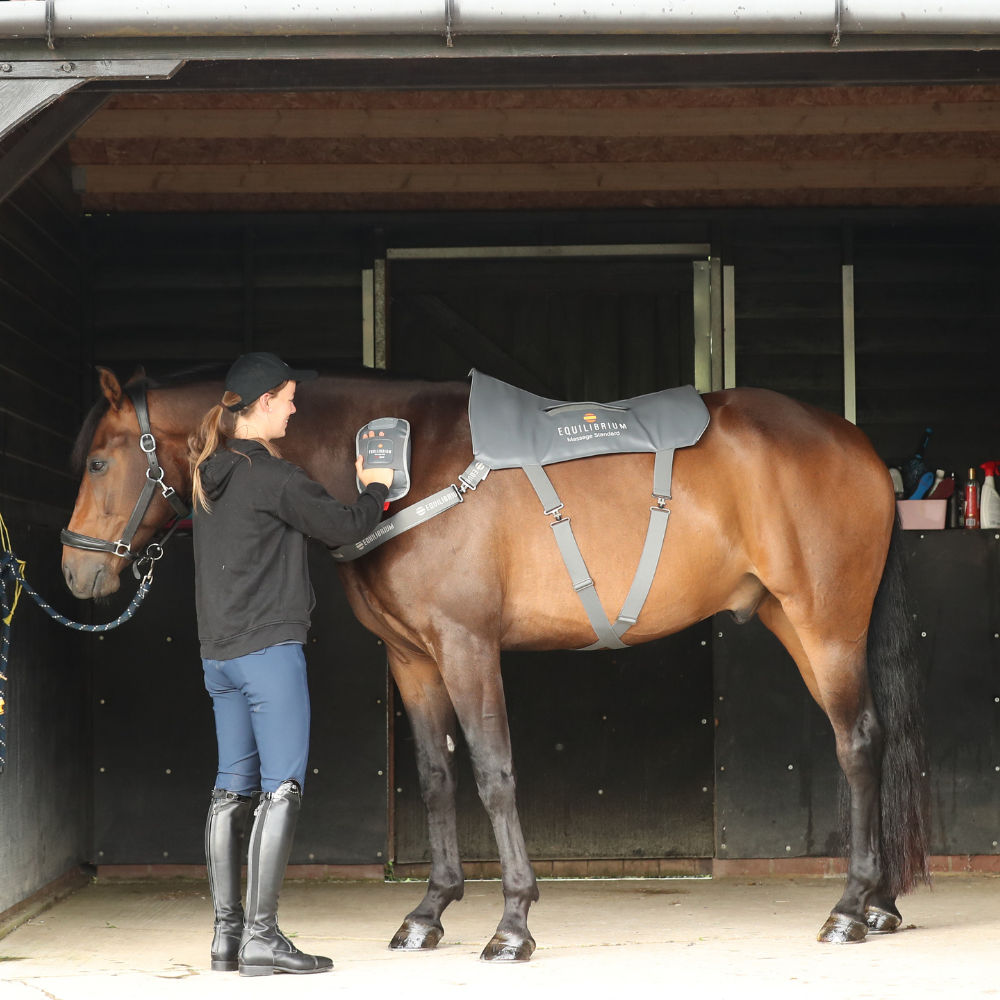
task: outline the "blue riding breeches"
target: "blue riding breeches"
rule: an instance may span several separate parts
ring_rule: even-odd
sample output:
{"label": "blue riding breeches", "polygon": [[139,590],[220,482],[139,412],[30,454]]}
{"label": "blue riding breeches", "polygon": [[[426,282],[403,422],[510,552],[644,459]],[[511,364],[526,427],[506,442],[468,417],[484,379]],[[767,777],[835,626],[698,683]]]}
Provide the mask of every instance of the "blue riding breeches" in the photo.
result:
{"label": "blue riding breeches", "polygon": [[310,723],[310,705],[304,653],[301,643],[284,643],[228,660],[203,659],[206,689],[212,697],[215,717],[219,760],[215,787],[244,795],[259,790],[274,792],[284,780],[293,779],[303,788],[308,754]]}

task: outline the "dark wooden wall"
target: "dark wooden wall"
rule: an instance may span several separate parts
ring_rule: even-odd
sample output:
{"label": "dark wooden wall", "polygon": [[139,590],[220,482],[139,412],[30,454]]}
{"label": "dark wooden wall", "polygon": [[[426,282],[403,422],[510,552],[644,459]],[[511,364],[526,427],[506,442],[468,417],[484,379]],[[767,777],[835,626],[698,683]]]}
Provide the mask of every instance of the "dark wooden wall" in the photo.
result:
{"label": "dark wooden wall", "polygon": [[321,222],[314,217],[289,215],[217,217],[162,215],[133,217],[90,217],[85,227],[87,253],[93,276],[90,288],[95,358],[101,363],[127,368],[138,361],[173,370],[204,362],[229,360],[247,350],[273,350],[291,359],[302,358],[330,364],[360,361],[361,292],[361,236],[350,228]]}
{"label": "dark wooden wall", "polygon": [[[367,216],[301,215],[98,215],[87,220],[88,257],[92,267],[93,349],[97,360],[126,369],[139,362],[173,369],[202,361],[223,361],[246,349],[274,349],[293,358],[328,364],[360,363],[361,270],[377,246],[703,242],[735,268],[736,384],[769,387],[838,413],[844,409],[841,265],[854,264],[858,419],[886,461],[901,461],[915,446],[924,425],[935,430],[928,461],[954,472],[999,456],[992,421],[995,373],[1000,365],[1000,249],[1000,210],[975,210],[870,211],[626,212],[586,216],[567,213]],[[458,357],[428,319],[423,328],[445,366]],[[410,331],[394,350],[425,352],[428,346],[419,330]],[[397,265],[400,295],[427,265]],[[454,291],[463,283],[463,263],[436,270]],[[595,319],[581,308],[581,331]]]}
{"label": "dark wooden wall", "polygon": [[1000,422],[996,419],[1000,344],[1000,221],[992,212],[963,222],[939,218],[927,224],[912,220],[861,223],[853,228],[857,337],[858,420],[884,456],[899,457],[915,450],[924,425],[934,428],[927,459],[929,466],[965,472],[969,466],[1000,458]]}
{"label": "dark wooden wall", "polygon": [[[346,216],[320,215],[121,216],[91,219],[87,224],[89,255],[96,269],[91,287],[94,357],[127,368],[138,362],[165,369],[198,361],[225,360],[246,347],[268,347],[315,364],[360,362],[360,270],[378,247],[641,242],[706,242],[736,269],[737,382],[766,386],[838,412],[843,406],[841,267],[853,263],[857,289],[858,418],[887,460],[902,459],[927,421],[937,428],[929,460],[955,468],[987,459],[998,443],[992,389],[996,289],[995,212],[854,211],[671,213]],[[835,763],[825,720],[809,700],[790,660],[760,626],[738,629],[725,619],[713,628],[717,718],[716,755],[716,807],[725,813],[716,848],[718,857],[824,855],[838,852]],[[534,774],[521,762],[525,814],[552,806],[543,790],[550,778],[571,791],[560,803],[589,793],[587,747],[574,742],[561,710],[543,717],[554,732],[550,759]],[[390,264],[390,292],[403,298],[435,291],[474,310],[490,289],[490,270],[485,265],[427,266]],[[457,325],[447,334],[412,318],[391,328],[394,350],[432,373],[460,375]],[[423,857],[414,775],[400,759],[392,795],[398,811],[397,843],[411,861]],[[944,693],[962,639],[956,631],[934,649],[936,682]],[[937,850],[964,851],[963,815],[954,811],[935,833]],[[953,750],[954,774],[935,788],[942,797],[982,779],[969,770],[969,757]],[[557,826],[534,823],[533,848],[560,857]],[[489,835],[474,817],[462,827],[473,855],[489,854]],[[537,729],[539,707],[527,702],[512,709],[516,754],[519,725]],[[680,831],[661,840],[664,854],[695,850]],[[952,543],[944,536],[918,572],[934,578],[933,564]],[[698,731],[703,707],[691,700],[677,709]],[[660,762],[706,774],[702,759],[683,761],[664,756]],[[979,652],[970,692],[985,683],[977,672],[991,655],[988,642]],[[471,818],[478,808],[466,775],[463,814]],[[511,322],[510,337],[539,336],[537,327]],[[953,712],[932,722],[941,734],[960,724]],[[597,858],[601,845],[588,841],[573,854]],[[515,675],[535,670],[529,656],[511,666]],[[922,596],[928,615],[941,614],[932,592]],[[400,751],[408,750],[405,722],[396,722]],[[572,378],[578,359],[570,359],[556,377]],[[570,712],[582,720],[588,708],[574,701]],[[982,849],[980,833],[972,831],[968,848]],[[640,751],[651,762],[658,748],[651,744]],[[521,280],[498,272],[497,285]],[[948,394],[942,402],[932,389],[939,382]],[[682,810],[696,816],[700,807],[692,800]],[[579,842],[582,828],[574,823],[571,838]]]}
{"label": "dark wooden wall", "polygon": [[81,368],[84,352],[81,334],[83,277],[79,247],[79,222],[64,173],[52,164],[0,206],[0,329],[3,339],[0,366],[5,385],[0,404],[5,461],[0,476],[0,500],[65,511],[75,495],[75,484],[67,463],[80,408]]}
{"label": "dark wooden wall", "polygon": [[736,361],[736,384],[771,388],[836,413],[844,413],[842,293],[841,289],[842,225],[836,215],[818,216],[805,225],[801,218],[760,215],[725,227],[725,241],[721,250],[724,263],[735,267]]}
{"label": "dark wooden wall", "polygon": [[[59,573],[58,528],[68,521],[76,486],[68,465],[71,442],[81,419],[82,323],[82,286],[79,224],[65,169],[50,163],[0,206],[0,506],[18,556],[27,561],[27,577],[38,590],[71,616],[89,612],[70,598]],[[91,644],[47,619],[23,594],[12,623],[6,711],[8,768],[0,777],[0,912],[59,877],[83,857],[88,839],[91,802],[89,692]]]}

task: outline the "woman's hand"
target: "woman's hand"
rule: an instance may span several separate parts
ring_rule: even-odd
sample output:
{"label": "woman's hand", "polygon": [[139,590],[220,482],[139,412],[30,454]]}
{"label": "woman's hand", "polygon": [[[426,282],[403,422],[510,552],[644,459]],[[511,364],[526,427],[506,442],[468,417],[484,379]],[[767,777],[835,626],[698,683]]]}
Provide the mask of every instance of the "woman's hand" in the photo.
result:
{"label": "woman's hand", "polygon": [[385,467],[377,468],[363,468],[363,457],[358,454],[356,462],[356,471],[357,477],[364,487],[374,482],[380,483],[388,488],[391,487],[394,473],[393,469]]}

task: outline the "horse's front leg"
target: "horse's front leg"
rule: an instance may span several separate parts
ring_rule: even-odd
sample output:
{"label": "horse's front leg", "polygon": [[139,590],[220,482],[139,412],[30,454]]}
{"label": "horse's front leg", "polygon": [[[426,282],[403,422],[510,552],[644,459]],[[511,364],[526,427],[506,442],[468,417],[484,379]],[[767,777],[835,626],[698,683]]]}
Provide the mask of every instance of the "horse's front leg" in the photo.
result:
{"label": "horse's front leg", "polygon": [[533,954],[536,945],[527,927],[528,908],[539,896],[536,878],[528,856],[515,802],[515,779],[508,723],[500,670],[499,646],[465,633],[460,640],[444,643],[440,662],[443,676],[467,741],[480,797],[489,816],[498,848],[505,904],[502,918],[493,937],[482,952],[481,959],[488,961],[525,961]]}
{"label": "horse's front leg", "polygon": [[455,712],[437,666],[430,658],[408,653],[396,653],[389,649],[389,661],[391,670],[403,700],[415,739],[418,770],[422,797],[427,811],[431,859],[431,867],[426,894],[418,906],[407,915],[390,943],[390,948],[397,950],[433,949],[443,936],[442,913],[451,901],[463,898],[464,877],[459,854],[455,806],[456,777],[454,759],[454,736],[457,732]]}

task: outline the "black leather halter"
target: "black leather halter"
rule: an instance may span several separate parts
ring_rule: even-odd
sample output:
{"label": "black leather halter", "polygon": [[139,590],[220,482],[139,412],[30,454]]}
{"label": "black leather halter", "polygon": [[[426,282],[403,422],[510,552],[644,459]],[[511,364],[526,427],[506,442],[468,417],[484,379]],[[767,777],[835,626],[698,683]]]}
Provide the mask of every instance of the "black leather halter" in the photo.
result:
{"label": "black leather halter", "polygon": [[[99,539],[72,531],[67,528],[62,529],[60,537],[64,545],[88,551],[109,552],[121,558],[135,560],[139,558],[139,553],[131,551],[131,543],[151,503],[158,486],[162,495],[170,504],[179,519],[187,516],[189,510],[173,488],[164,483],[164,472],[159,464],[156,452],[156,441],[151,431],[144,385],[126,386],[126,391],[133,402],[140,431],[139,445],[147,460],[146,481],[120,539],[115,542]],[[151,542],[142,556],[142,560],[157,561],[162,555],[162,546],[174,529],[172,527],[160,540]]]}

